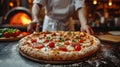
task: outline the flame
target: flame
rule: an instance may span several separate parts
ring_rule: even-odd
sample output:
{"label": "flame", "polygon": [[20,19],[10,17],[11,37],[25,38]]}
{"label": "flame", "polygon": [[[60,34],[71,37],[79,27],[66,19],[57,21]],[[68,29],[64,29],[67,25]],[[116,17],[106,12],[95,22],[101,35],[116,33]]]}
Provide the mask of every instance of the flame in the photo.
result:
{"label": "flame", "polygon": [[17,13],[11,17],[10,21],[10,25],[20,25],[24,26],[28,25],[31,21],[31,18],[25,13],[23,12],[19,12]]}

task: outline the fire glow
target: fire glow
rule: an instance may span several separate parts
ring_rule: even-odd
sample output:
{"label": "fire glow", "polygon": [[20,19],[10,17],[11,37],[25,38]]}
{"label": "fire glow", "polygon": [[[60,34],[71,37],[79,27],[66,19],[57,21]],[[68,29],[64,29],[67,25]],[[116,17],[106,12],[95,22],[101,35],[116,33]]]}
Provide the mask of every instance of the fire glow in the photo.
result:
{"label": "fire glow", "polygon": [[15,25],[13,26],[18,25],[25,26],[29,24],[31,22],[31,18],[25,13],[21,12],[19,12],[17,13],[11,17],[10,21],[10,25]]}

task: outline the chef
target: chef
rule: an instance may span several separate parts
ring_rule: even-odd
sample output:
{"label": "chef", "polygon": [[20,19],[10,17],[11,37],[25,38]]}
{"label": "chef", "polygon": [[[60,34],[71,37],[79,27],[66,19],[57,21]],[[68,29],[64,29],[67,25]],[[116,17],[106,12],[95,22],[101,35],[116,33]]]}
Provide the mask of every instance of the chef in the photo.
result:
{"label": "chef", "polygon": [[72,18],[72,15],[74,15],[74,12],[77,11],[78,13],[78,17],[80,21],[81,25],[81,31],[87,32],[89,34],[93,34],[93,30],[91,28],[87,23],[86,17],[85,14],[85,3],[84,5],[85,0],[34,0],[33,3],[32,12],[32,16],[33,20],[32,21],[28,26],[27,28],[28,32],[39,31],[40,27],[40,22],[41,22],[39,18],[39,14],[41,11],[43,7],[45,10],[45,15],[42,31],[54,31],[58,30],[67,31],[74,31],[74,22]]}

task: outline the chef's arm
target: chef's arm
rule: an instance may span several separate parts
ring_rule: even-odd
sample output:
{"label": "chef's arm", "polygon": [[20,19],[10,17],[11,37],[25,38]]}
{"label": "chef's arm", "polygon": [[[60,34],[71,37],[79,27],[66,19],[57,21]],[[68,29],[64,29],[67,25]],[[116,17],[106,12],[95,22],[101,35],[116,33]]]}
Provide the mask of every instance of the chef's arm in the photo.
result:
{"label": "chef's arm", "polygon": [[82,33],[83,31],[88,33],[89,34],[94,34],[94,33],[91,27],[88,25],[87,20],[86,14],[86,10],[85,6],[83,7],[78,9],[78,17],[80,21],[81,25],[81,29]]}
{"label": "chef's arm", "polygon": [[35,32],[33,31],[39,32],[40,30],[40,22],[41,22],[39,18],[41,9],[42,6],[41,6],[37,4],[33,4],[32,9],[32,21],[27,27],[27,31],[31,33]]}
{"label": "chef's arm", "polygon": [[38,17],[40,17],[40,13],[42,6],[37,4],[33,4],[32,9],[32,22],[40,22],[42,20]]}
{"label": "chef's arm", "polygon": [[86,11],[85,7],[81,7],[83,8],[79,8],[78,11],[78,17],[80,21],[81,25],[82,26],[89,24],[87,22],[86,15]]}

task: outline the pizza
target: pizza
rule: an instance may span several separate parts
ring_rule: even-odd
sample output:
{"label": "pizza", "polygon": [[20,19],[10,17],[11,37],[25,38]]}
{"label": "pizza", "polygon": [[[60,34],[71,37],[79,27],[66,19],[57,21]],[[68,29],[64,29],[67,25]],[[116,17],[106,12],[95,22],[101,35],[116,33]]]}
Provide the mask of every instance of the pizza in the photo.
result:
{"label": "pizza", "polygon": [[30,33],[24,32],[21,31],[21,30],[14,28],[0,28],[0,41],[13,41],[18,40],[25,36],[29,34]]}
{"label": "pizza", "polygon": [[4,38],[17,37],[20,35],[21,31],[19,29],[9,28],[1,28],[0,31],[0,38],[4,37]]}
{"label": "pizza", "polygon": [[74,31],[55,31],[49,32],[51,31],[46,31],[44,32],[35,32],[21,39],[18,43],[19,47],[19,51],[20,51],[26,55],[33,58],[40,60],[55,61],[67,61],[78,60],[91,55],[95,53],[100,47],[100,41],[95,37],[84,32]]}

